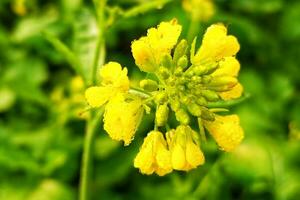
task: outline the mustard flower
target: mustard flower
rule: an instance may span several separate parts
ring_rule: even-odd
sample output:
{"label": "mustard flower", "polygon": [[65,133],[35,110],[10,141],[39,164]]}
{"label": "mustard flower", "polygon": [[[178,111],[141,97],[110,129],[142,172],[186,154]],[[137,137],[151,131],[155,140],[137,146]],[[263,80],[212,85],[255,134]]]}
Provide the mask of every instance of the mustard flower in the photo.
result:
{"label": "mustard flower", "polygon": [[244,137],[244,133],[239,123],[240,121],[238,115],[218,116],[217,114],[214,121],[206,121],[204,125],[206,129],[210,132],[213,137],[222,150],[227,151],[229,152],[234,150],[240,143]]}
{"label": "mustard flower", "polygon": [[[203,141],[199,139],[198,134],[204,135],[206,129],[223,151],[233,151],[241,142],[244,136],[243,130],[239,123],[238,115],[228,115],[222,116],[216,113],[220,109],[217,107],[211,108],[211,103],[239,98],[243,92],[243,88],[238,79],[240,64],[236,57],[240,47],[237,38],[227,34],[227,28],[221,24],[213,24],[206,30],[200,48],[196,50],[196,38],[190,46],[185,39],[178,41],[182,28],[175,19],[168,22],[162,22],[155,28],[150,28],[145,36],[132,42],[131,51],[136,64],[141,71],[153,74],[141,80],[138,88],[130,87],[126,68],[122,68],[120,64],[111,62],[103,66],[100,71],[101,85],[91,87],[86,90],[86,99],[91,107],[98,107],[106,104],[104,118],[104,128],[112,139],[123,141],[125,145],[129,145],[137,131],[139,123],[142,119],[144,110],[148,113],[155,110],[154,130],[148,133],[134,161],[134,167],[138,168],[142,174],[151,174],[155,173],[161,176],[169,173],[174,170],[187,171],[197,168],[205,162],[204,154],[199,146]],[[170,127],[170,116],[175,116],[178,125]],[[191,129],[193,121],[198,121],[198,129]]]}
{"label": "mustard flower", "polygon": [[182,125],[180,125],[174,130],[169,131],[167,134],[169,146],[171,152],[172,164],[173,169],[187,171],[197,167],[200,165],[204,164],[205,159],[203,153],[200,148],[196,138],[197,133],[188,126]]}
{"label": "mustard flower", "polygon": [[167,144],[162,133],[158,131],[151,131],[145,138],[142,146],[134,161],[134,167],[139,168],[142,174],[150,174],[154,173],[154,172],[160,176],[162,176],[172,171],[171,159],[171,155],[169,150],[167,148]]}

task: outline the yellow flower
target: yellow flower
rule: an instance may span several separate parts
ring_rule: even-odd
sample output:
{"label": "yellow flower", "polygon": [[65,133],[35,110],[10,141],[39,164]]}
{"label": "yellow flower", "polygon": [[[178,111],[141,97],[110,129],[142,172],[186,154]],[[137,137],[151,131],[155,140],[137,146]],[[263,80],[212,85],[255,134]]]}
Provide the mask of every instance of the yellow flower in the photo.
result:
{"label": "yellow flower", "polygon": [[197,134],[196,132],[192,130],[189,126],[181,125],[179,126],[178,126],[176,130],[172,130],[169,132],[167,134],[168,141],[171,154],[172,165],[173,169],[179,170],[188,171],[199,166],[200,165],[204,164],[205,160],[204,156],[200,148],[193,137]]}
{"label": "yellow flower", "polygon": [[215,12],[215,8],[213,2],[210,0],[183,0],[183,6],[184,10],[190,13],[193,20],[200,21],[206,21],[210,19],[214,14]]}
{"label": "yellow flower", "polygon": [[124,141],[124,146],[129,145],[132,140],[140,122],[143,114],[142,102],[140,98],[130,99],[126,99],[124,95],[120,93],[116,94],[118,95],[113,96],[106,106],[105,108],[104,121],[104,128],[112,139],[120,141]]}
{"label": "yellow flower", "polygon": [[[240,68],[240,64],[238,60],[234,57],[225,57],[224,60],[221,61],[220,60],[218,69],[214,72],[213,71],[212,76],[215,78],[222,77],[232,77],[237,78]],[[229,85],[228,86],[229,90],[224,92],[219,92],[220,97],[224,100],[228,100],[238,98],[242,95],[243,89],[242,85],[239,83],[235,83],[237,84]]]}
{"label": "yellow flower", "polygon": [[146,137],[141,148],[134,161],[134,167],[139,168],[141,172],[141,173],[149,175],[155,172],[157,175],[162,176],[171,172],[172,170],[171,159],[171,155],[168,149],[167,148],[167,144],[162,133],[158,131],[151,131]]}
{"label": "yellow flower", "polygon": [[239,83],[237,83],[233,88],[228,91],[224,92],[220,92],[219,94],[222,99],[224,100],[228,100],[235,99],[241,97],[241,96],[243,92],[243,86]]}
{"label": "yellow flower", "polygon": [[243,130],[240,125],[240,121],[238,116],[237,115],[233,115],[223,116],[216,115],[214,121],[205,121],[204,124],[205,128],[208,130],[222,150],[229,152],[232,151],[240,144],[244,137],[244,133]]}
{"label": "yellow flower", "polygon": [[102,83],[101,81],[102,86],[95,86],[88,88],[85,92],[85,96],[87,100],[87,101],[91,107],[99,107],[106,103],[106,102],[118,93],[120,92],[123,93],[127,92],[129,88],[129,80],[127,76],[127,68],[123,68],[123,71],[120,64],[115,62],[109,62],[109,63],[103,66],[100,71],[100,75],[102,79]]}
{"label": "yellow flower", "polygon": [[170,53],[172,49],[176,44],[178,39],[181,32],[181,26],[177,24],[177,20],[174,19],[169,22],[164,22],[160,23],[157,28],[150,28],[147,32],[147,37],[142,37],[138,40],[133,41],[131,48],[133,56],[135,60],[136,65],[143,71],[148,72],[154,72],[159,65],[163,56]]}
{"label": "yellow flower", "polygon": [[235,56],[238,51],[239,51],[240,47],[239,43],[235,37],[231,35],[227,35],[227,28],[222,24],[216,24],[212,25],[207,29],[205,34],[203,38],[202,44],[192,61],[193,65],[201,65],[205,63],[208,63],[217,62],[226,57],[228,57]]}

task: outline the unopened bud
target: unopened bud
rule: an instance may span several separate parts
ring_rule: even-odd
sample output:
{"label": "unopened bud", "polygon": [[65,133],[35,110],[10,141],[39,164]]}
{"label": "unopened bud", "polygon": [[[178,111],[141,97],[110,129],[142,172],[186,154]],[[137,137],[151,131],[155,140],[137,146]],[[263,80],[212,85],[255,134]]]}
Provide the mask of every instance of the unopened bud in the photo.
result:
{"label": "unopened bud", "polygon": [[207,105],[207,102],[205,98],[203,97],[199,97],[196,101],[197,104],[200,105],[204,106]]}
{"label": "unopened bud", "polygon": [[167,96],[166,92],[160,91],[162,92],[158,92],[155,97],[155,102],[158,104],[162,104],[167,101]]}
{"label": "unopened bud", "polygon": [[161,65],[166,68],[169,68],[169,70],[172,66],[172,58],[170,54],[167,54],[163,56],[161,61]]}
{"label": "unopened bud", "polygon": [[213,113],[209,111],[209,109],[205,107],[202,107],[201,112],[202,110],[201,117],[202,118],[205,120],[210,121],[214,121],[215,119],[215,117]]}
{"label": "unopened bud", "polygon": [[215,91],[209,90],[202,90],[202,94],[206,100],[211,101],[215,101],[219,100],[219,96],[218,95]]}
{"label": "unopened bud", "polygon": [[178,62],[179,58],[180,58],[186,54],[188,46],[187,41],[183,39],[183,40],[180,41],[176,47],[174,51],[173,58],[173,62],[176,63]]}
{"label": "unopened bud", "polygon": [[187,105],[187,108],[190,113],[194,116],[198,116],[197,117],[201,115],[201,107],[198,105],[194,103],[191,103]]}
{"label": "unopened bud", "polygon": [[180,108],[180,102],[175,100],[171,100],[170,103],[171,109],[175,112],[177,112]]}
{"label": "unopened bud", "polygon": [[170,74],[169,70],[166,68],[162,66],[160,67],[159,68],[158,73],[160,74],[163,79],[165,79],[169,78]]}
{"label": "unopened bud", "polygon": [[203,76],[202,81],[204,84],[207,84],[211,82],[212,81],[212,77],[208,75],[204,75],[206,76]]}
{"label": "unopened bud", "polygon": [[156,91],[158,89],[158,85],[157,82],[149,79],[143,79],[145,80],[141,80],[140,83],[140,87],[147,91],[152,92],[152,91]]}
{"label": "unopened bud", "polygon": [[180,57],[177,63],[178,66],[183,69],[183,70],[187,68],[188,64],[188,60],[186,55],[185,55],[181,57]]}
{"label": "unopened bud", "polygon": [[179,108],[179,110],[175,112],[175,116],[177,120],[178,121],[182,124],[186,125],[189,124],[190,120],[190,118],[186,111],[185,110],[181,108],[180,110]]}
{"label": "unopened bud", "polygon": [[167,103],[166,103],[162,105],[159,105],[156,111],[156,118],[155,118],[157,126],[164,126],[166,123],[168,119],[169,107],[168,108]]}

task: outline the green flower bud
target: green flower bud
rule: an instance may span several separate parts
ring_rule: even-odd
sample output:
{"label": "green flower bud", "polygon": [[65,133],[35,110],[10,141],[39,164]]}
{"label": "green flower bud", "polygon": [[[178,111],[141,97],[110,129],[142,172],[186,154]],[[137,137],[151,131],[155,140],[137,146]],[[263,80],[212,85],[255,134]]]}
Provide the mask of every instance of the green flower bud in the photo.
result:
{"label": "green flower bud", "polygon": [[178,121],[182,124],[186,125],[189,124],[190,120],[190,118],[186,111],[185,110],[181,108],[182,109],[180,109],[175,112],[175,116],[177,120]]}
{"label": "green flower bud", "polygon": [[173,58],[173,62],[177,64],[177,63],[179,59],[180,58],[186,54],[188,46],[187,41],[183,39],[183,40],[180,41],[176,47],[174,51]]}
{"label": "green flower bud", "polygon": [[194,103],[191,103],[187,105],[187,108],[190,113],[194,116],[198,116],[197,117],[201,115],[201,107],[198,105]]}
{"label": "green flower bud", "polygon": [[203,97],[199,97],[196,101],[197,104],[200,105],[204,106],[207,105],[207,102],[205,98]]}
{"label": "green flower bud", "polygon": [[203,75],[206,73],[207,69],[207,67],[205,66],[199,65],[201,66],[198,66],[194,67],[192,71],[198,76]]}
{"label": "green flower bud", "polygon": [[202,94],[205,98],[206,100],[211,101],[215,101],[219,100],[219,96],[218,95],[215,91],[209,90],[202,90]]}
{"label": "green flower bud", "polygon": [[178,66],[183,69],[183,70],[187,68],[188,64],[188,60],[186,55],[185,55],[181,57],[180,57],[177,63]]}
{"label": "green flower bud", "polygon": [[208,108],[204,107],[202,107],[201,112],[202,110],[201,117],[202,118],[205,120],[210,121],[214,121],[215,119],[214,113],[210,112]]}
{"label": "green flower bud", "polygon": [[156,118],[155,118],[157,126],[164,126],[166,123],[168,119],[169,107],[168,108],[167,103],[166,103],[162,105],[159,105],[156,111]]}
{"label": "green flower bud", "polygon": [[204,76],[203,75],[202,82],[205,84],[207,84],[211,82],[212,81],[212,77],[208,75]]}
{"label": "green flower bud", "polygon": [[152,92],[152,91],[156,91],[158,89],[158,85],[157,82],[149,79],[143,79],[145,80],[141,80],[140,83],[140,87],[147,91]]}
{"label": "green flower bud", "polygon": [[180,108],[180,102],[176,100],[170,100],[170,104],[171,108],[174,112],[178,111]]}
{"label": "green flower bud", "polygon": [[167,100],[167,96],[166,92],[162,91],[161,91],[157,93],[155,97],[155,100],[156,104],[162,104],[166,102]]}
{"label": "green flower bud", "polygon": [[181,68],[176,68],[174,74],[177,76],[181,76],[183,72],[183,69]]}
{"label": "green flower bud", "polygon": [[169,78],[170,76],[170,71],[165,67],[161,66],[161,68],[160,66],[158,70],[159,76],[160,74],[162,78],[165,79]]}
{"label": "green flower bud", "polygon": [[172,58],[170,54],[167,54],[163,56],[161,61],[161,65],[166,68],[171,69],[173,65],[172,64]]}

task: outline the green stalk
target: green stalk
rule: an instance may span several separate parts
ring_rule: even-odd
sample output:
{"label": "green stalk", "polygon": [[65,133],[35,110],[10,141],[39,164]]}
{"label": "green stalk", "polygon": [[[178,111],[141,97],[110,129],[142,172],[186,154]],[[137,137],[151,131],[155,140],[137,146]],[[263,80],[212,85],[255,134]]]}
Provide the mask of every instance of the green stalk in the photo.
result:
{"label": "green stalk", "polygon": [[[91,110],[90,117],[87,122],[86,129],[86,133],[84,139],[84,143],[82,159],[80,179],[80,183],[79,200],[88,200],[89,198],[90,176],[92,168],[91,164],[92,156],[93,156],[92,152],[96,130],[97,125],[100,125],[104,109],[102,108],[97,115]],[[103,65],[105,61],[105,25],[106,27],[105,20],[105,12],[106,0],[93,0],[97,14],[98,26],[98,36],[96,48],[94,58],[91,74],[91,80],[88,82],[94,85],[96,81],[97,68]]]}
{"label": "green stalk", "polygon": [[92,112],[90,118],[88,122],[87,123],[86,132],[84,140],[84,144],[83,151],[81,168],[80,187],[79,199],[82,200],[88,200],[89,198],[88,188],[90,188],[89,184],[90,182],[91,159],[92,155],[93,143],[96,131],[96,126],[97,128],[101,124],[102,120],[101,120],[105,109],[101,109],[97,115],[93,117]]}

